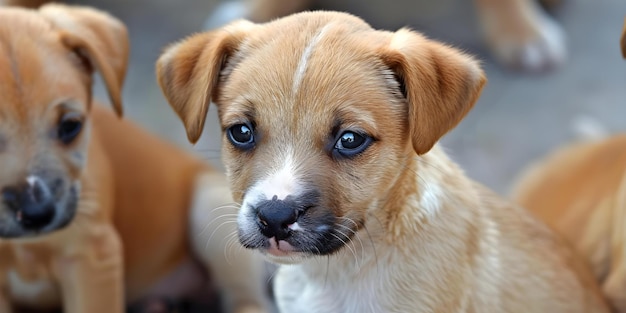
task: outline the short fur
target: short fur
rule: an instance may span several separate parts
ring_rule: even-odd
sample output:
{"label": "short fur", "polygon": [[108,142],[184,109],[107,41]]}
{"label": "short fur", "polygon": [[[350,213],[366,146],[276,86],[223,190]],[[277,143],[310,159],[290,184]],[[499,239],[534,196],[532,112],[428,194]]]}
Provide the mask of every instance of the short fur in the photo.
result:
{"label": "short fur", "polygon": [[[608,312],[588,269],[557,236],[523,209],[510,204],[465,176],[436,144],[440,137],[457,125],[474,104],[486,80],[478,62],[463,53],[407,29],[392,32],[375,30],[355,16],[334,12],[306,12],[262,24],[239,21],[215,31],[192,36],[167,48],[156,65],[159,83],[171,105],[183,121],[191,141],[198,140],[210,99],[216,103],[223,132],[223,158],[235,198],[242,205],[238,217],[240,240],[244,246],[258,250],[270,260],[283,265],[275,278],[275,292],[281,312]],[[363,149],[349,155],[355,139]]]}
{"label": "short fur", "polygon": [[[181,150],[154,137],[130,122],[122,120],[110,111],[92,103],[92,70],[101,75],[117,115],[122,115],[121,88],[126,70],[128,54],[127,30],[121,22],[105,13],[90,8],[60,5],[46,5],[38,10],[0,8],[0,158],[0,187],[2,194],[0,207],[0,313],[11,313],[16,306],[43,309],[63,307],[66,313],[120,313],[125,311],[125,303],[151,296],[181,299],[202,285],[202,268],[196,265],[190,245],[195,241],[209,242],[198,230],[229,209],[218,211],[212,209],[233,201],[224,190],[227,183],[223,175]],[[198,250],[201,262],[211,261],[214,277],[223,284],[238,309],[262,309],[263,286],[249,283],[259,276],[247,251],[232,250],[230,257],[239,260],[238,267],[228,265],[222,248],[210,251]],[[33,230],[22,225],[23,211],[9,196],[13,187],[34,181],[53,186],[55,217],[49,225]],[[67,114],[83,124],[82,130],[71,143],[61,143],[57,137],[59,123]],[[232,233],[235,227],[227,225],[216,234]],[[207,218],[189,223],[190,214]],[[181,275],[197,279],[181,283]],[[189,227],[196,231],[190,240]]]}

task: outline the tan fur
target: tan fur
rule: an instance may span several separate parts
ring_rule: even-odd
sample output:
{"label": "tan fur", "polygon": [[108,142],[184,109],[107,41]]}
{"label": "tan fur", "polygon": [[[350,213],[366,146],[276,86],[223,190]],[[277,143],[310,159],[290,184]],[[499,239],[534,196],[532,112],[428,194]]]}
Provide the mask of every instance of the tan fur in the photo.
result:
{"label": "tan fur", "polygon": [[[66,227],[46,234],[12,238],[0,238],[0,313],[10,313],[14,305],[38,308],[52,308],[62,306],[67,313],[124,312],[125,303],[149,296],[181,298],[203,285],[202,270],[195,263],[191,245],[189,229],[203,229],[210,220],[188,222],[191,214],[203,214],[212,219],[229,211],[214,209],[233,201],[227,193],[203,195],[208,187],[219,188],[227,184],[224,176],[180,149],[157,138],[100,106],[91,103],[91,69],[96,70],[102,77],[117,115],[122,113],[121,88],[126,71],[128,48],[126,28],[116,19],[102,12],[87,8],[61,5],[47,5],[38,10],[0,8],[0,161],[2,165],[0,183],[2,190],[25,179],[32,171],[40,169],[45,173],[56,171],[66,173],[59,178],[80,182],[81,186],[76,215]],[[232,285],[242,280],[233,276],[247,275],[248,280],[261,279],[259,271],[249,266],[256,264],[246,251],[233,251],[229,257],[242,259],[235,268],[227,263],[223,249],[205,250],[197,249],[201,262],[211,260],[214,278],[231,288],[225,290],[236,310],[263,310],[262,285]],[[67,147],[55,141],[56,125],[63,110],[70,110],[84,119],[84,131]],[[11,227],[7,221],[14,215],[3,201],[0,207],[0,227]],[[227,224],[219,233],[231,234],[237,229]],[[181,282],[178,274],[191,275],[195,280]],[[196,239],[208,243],[204,236]]]}
{"label": "tan fur", "polygon": [[[283,264],[275,278],[275,292],[281,312],[608,312],[589,270],[556,235],[524,210],[506,202],[468,178],[435,143],[464,117],[474,104],[486,79],[477,62],[456,50],[407,29],[391,32],[375,30],[361,20],[348,14],[332,12],[311,12],[292,15],[264,25],[238,21],[217,31],[192,36],[167,48],[157,63],[158,79],[163,92],[186,126],[191,141],[197,140],[210,100],[215,102],[224,133],[223,156],[235,200],[242,203],[238,219],[240,240],[245,246],[257,249],[270,260]],[[352,131],[374,138],[370,145],[352,157],[339,156],[338,135]],[[260,209],[266,203],[285,206],[267,214],[302,210],[292,220],[279,225],[286,235],[270,234],[270,220]],[[229,138],[233,129],[254,135],[253,148],[235,145]]]}
{"label": "tan fur", "polygon": [[518,181],[514,190],[513,198],[536,213],[539,217],[559,232],[565,235],[566,239],[585,257],[592,267],[596,277],[601,283],[612,305],[621,312],[626,312],[626,262],[624,221],[626,210],[626,135],[616,135],[609,138],[576,143],[559,149],[527,169]]}

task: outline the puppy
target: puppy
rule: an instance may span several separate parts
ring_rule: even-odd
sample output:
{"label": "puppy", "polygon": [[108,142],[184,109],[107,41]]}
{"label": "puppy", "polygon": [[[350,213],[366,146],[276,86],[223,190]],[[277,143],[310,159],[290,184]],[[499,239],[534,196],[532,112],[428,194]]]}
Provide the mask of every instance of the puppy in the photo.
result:
{"label": "puppy", "polygon": [[[0,313],[10,313],[17,307],[44,309],[63,307],[65,313],[124,312],[125,302],[154,296],[172,299],[182,298],[203,283],[201,268],[193,264],[191,250],[194,245],[204,250],[209,235],[199,235],[212,215],[229,211],[212,212],[214,208],[231,202],[225,178],[202,162],[178,149],[150,135],[133,124],[120,120],[111,112],[91,102],[92,71],[99,71],[118,117],[122,114],[121,88],[127,66],[128,48],[127,32],[121,22],[106,14],[89,8],[54,5],[47,5],[38,10],[0,8],[0,152],[0,201]],[[222,238],[209,243],[210,251],[199,255],[202,262],[212,261],[213,277],[228,290],[234,306],[239,310],[259,308],[262,303],[262,282],[256,286],[252,283],[257,275],[248,251],[231,251],[232,264],[226,263]],[[220,237],[237,229],[226,224],[222,229],[209,228],[207,233]],[[190,215],[200,224],[188,224]],[[190,229],[197,236],[188,237]]]}
{"label": "puppy", "polygon": [[[542,71],[556,67],[565,62],[567,55],[565,35],[560,25],[545,12],[535,0],[474,0],[474,6],[478,15],[478,21],[482,30],[484,39],[497,61],[506,66],[520,70],[532,72]],[[276,18],[300,11],[309,9],[319,1],[309,0],[241,0],[237,1],[227,1],[220,4],[212,15],[207,19],[206,28],[219,27],[226,19],[238,16],[246,18],[256,22],[266,22]],[[354,1],[352,5],[381,6],[376,1]],[[555,1],[543,0],[545,6],[554,7],[562,1]]]}
{"label": "puppy", "polygon": [[[626,134],[620,134],[609,136],[603,131],[585,134],[584,139],[557,149],[525,169],[515,183],[512,194],[514,200],[533,211],[550,226],[562,234],[572,244],[591,266],[596,279],[600,282],[604,293],[615,310],[619,312],[626,312],[626,236],[625,228],[626,206]],[[626,18],[620,41],[622,55],[626,59]]]}
{"label": "puppy", "polygon": [[597,279],[601,282],[603,290],[612,305],[620,312],[626,312],[626,227],[624,218],[626,217],[626,135],[622,134],[602,139],[581,141],[558,149],[523,172],[513,191],[513,199],[532,210],[552,227],[564,235],[590,263]]}
{"label": "puppy", "polygon": [[216,31],[194,35],[167,48],[157,63],[157,75],[162,90],[185,125],[190,142],[198,141],[211,99],[216,103],[223,134],[223,158],[235,200],[242,204],[237,218],[241,243],[281,265],[275,277],[275,293],[280,311],[285,312],[608,312],[592,275],[573,252],[543,224],[519,207],[512,205],[466,177],[435,143],[459,122],[475,103],[486,80],[477,62],[456,50],[407,29],[391,32],[375,30],[354,15],[331,12],[306,12],[258,25],[241,20]]}

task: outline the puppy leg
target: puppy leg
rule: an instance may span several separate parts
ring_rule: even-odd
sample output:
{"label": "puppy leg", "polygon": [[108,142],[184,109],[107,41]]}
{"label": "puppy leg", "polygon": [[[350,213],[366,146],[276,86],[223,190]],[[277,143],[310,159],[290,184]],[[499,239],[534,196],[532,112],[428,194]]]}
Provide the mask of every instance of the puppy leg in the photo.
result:
{"label": "puppy leg", "polygon": [[75,251],[71,251],[69,256],[63,256],[56,260],[55,269],[62,292],[65,313],[124,313],[123,264],[122,247],[119,237],[111,225],[103,225],[101,226],[89,226],[92,228],[85,231],[85,242]]}
{"label": "puppy leg", "polygon": [[564,62],[566,58],[565,36],[559,25],[544,12],[534,0],[475,0],[475,2],[485,37],[498,61],[506,65],[529,71],[540,71],[557,66]]}
{"label": "puppy leg", "polygon": [[224,300],[225,312],[249,313],[256,312],[267,312],[269,308],[265,285],[266,279],[264,264],[259,255],[245,249],[239,244],[237,236],[237,222],[236,218],[238,206],[234,203],[226,180],[222,175],[207,173],[199,177],[196,187],[195,197],[190,216],[190,235],[193,248],[198,257],[210,268],[211,276],[217,283]]}
{"label": "puppy leg", "polygon": [[616,198],[614,204],[611,229],[612,230],[611,239],[611,266],[609,274],[602,287],[605,294],[613,307],[618,312],[626,312],[626,249],[625,245],[626,241],[626,230],[623,224],[626,219],[626,176],[624,176],[621,184],[616,193]]}

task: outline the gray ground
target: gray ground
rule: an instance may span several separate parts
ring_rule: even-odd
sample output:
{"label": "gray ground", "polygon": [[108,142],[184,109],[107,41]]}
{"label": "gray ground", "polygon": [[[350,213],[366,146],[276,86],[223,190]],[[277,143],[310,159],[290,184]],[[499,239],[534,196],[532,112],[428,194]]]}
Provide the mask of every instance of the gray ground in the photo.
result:
{"label": "gray ground", "polygon": [[[396,0],[381,7],[360,7],[357,0],[345,0],[324,7],[355,12],[377,27],[393,29],[407,25],[424,32],[429,36],[453,44],[479,56],[483,60],[489,82],[475,108],[459,126],[442,140],[448,151],[466,170],[470,176],[502,193],[506,193],[515,174],[531,160],[573,137],[571,126],[573,119],[580,115],[588,115],[600,121],[613,131],[626,130],[626,60],[621,59],[618,47],[619,36],[626,11],[626,0],[589,1],[585,0],[568,0],[555,14],[567,32],[570,57],[565,67],[546,75],[527,75],[509,71],[494,64],[480,38],[471,2],[455,0],[421,1]],[[191,147],[186,141],[183,128],[165,101],[155,81],[154,64],[163,46],[194,32],[200,31],[205,18],[217,4],[216,0],[207,1],[191,0],[182,1],[166,0],[88,0],[79,2],[105,9],[122,19],[130,30],[132,48],[129,72],[124,91],[128,118],[135,120],[162,136],[198,153],[219,165],[217,126],[214,109],[211,113],[205,134],[198,145]]]}

